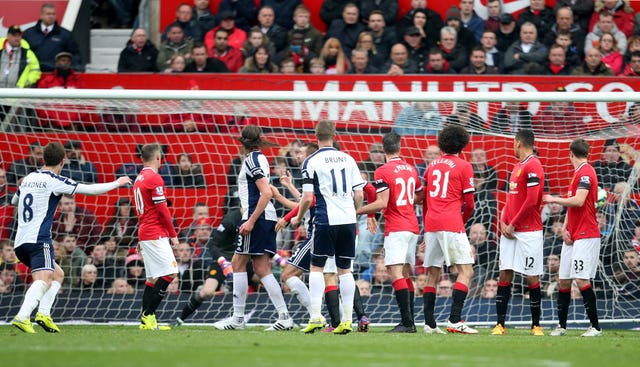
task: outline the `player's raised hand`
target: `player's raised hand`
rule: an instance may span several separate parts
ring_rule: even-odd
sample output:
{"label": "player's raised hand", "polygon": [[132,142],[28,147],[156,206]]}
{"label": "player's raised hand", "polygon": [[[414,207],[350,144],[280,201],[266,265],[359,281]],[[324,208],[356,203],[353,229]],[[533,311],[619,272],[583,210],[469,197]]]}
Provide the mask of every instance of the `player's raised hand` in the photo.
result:
{"label": "player's raised hand", "polygon": [[284,218],[280,218],[276,224],[275,229],[276,232],[283,230],[288,224],[288,223]]}
{"label": "player's raised hand", "polygon": [[287,186],[291,185],[292,181],[292,177],[290,172],[288,169],[285,174],[285,175],[279,177],[279,179],[280,183],[284,186]]}
{"label": "player's raised hand", "polygon": [[131,180],[128,176],[122,176],[117,179],[117,181],[120,187],[128,185],[131,185],[132,181]]}

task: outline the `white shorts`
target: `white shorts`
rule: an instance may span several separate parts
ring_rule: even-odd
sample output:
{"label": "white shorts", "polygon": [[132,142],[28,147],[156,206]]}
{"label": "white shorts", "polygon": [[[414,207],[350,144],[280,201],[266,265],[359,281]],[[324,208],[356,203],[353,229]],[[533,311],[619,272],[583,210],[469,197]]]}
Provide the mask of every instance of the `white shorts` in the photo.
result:
{"label": "white shorts", "polygon": [[[326,261],[325,265],[323,269],[323,273],[328,274],[338,274],[336,262],[334,257],[328,257]],[[353,259],[351,262],[350,270],[353,272]]]}
{"label": "white shorts", "polygon": [[178,273],[177,263],[170,245],[168,238],[161,238],[157,240],[153,240],[139,241],[141,252],[143,258],[146,276],[148,278],[158,278],[164,276]]}
{"label": "white shorts", "polygon": [[453,264],[473,264],[474,260],[472,256],[470,244],[468,238],[464,232],[459,233],[444,231],[439,231],[435,232],[425,232],[425,242],[426,246],[425,251],[424,267],[442,267],[443,263],[450,267]]}
{"label": "white shorts", "polygon": [[384,238],[385,266],[406,264],[415,265],[415,258],[418,235],[408,231],[402,231],[400,232],[391,232]]}
{"label": "white shorts", "polygon": [[499,243],[499,252],[500,270],[513,270],[522,274],[530,276],[543,275],[543,230],[539,231],[523,232],[514,232],[515,239],[509,239],[501,235]]}
{"label": "white shorts", "polygon": [[563,244],[560,258],[559,279],[583,279],[587,280],[595,277],[599,263],[600,247],[600,238],[577,239],[572,246]]}

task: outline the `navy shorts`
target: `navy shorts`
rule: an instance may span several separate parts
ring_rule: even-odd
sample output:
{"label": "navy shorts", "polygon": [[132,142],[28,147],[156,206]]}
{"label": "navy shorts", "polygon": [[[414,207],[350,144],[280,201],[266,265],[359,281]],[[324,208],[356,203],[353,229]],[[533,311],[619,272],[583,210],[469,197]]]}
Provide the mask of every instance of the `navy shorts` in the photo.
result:
{"label": "navy shorts", "polygon": [[[254,255],[258,256],[267,253],[275,254],[277,249],[276,242],[275,221],[259,220],[255,223],[253,230],[248,235],[243,236],[238,233],[235,253],[246,255]],[[239,225],[238,228],[246,221],[242,220]]]}
{"label": "navy shorts", "polygon": [[344,224],[342,225],[315,225],[313,245],[311,252],[311,264],[315,266],[324,267],[327,257],[335,256],[337,268],[346,269],[351,267],[351,262],[355,257],[355,244],[356,224]]}
{"label": "navy shorts", "polygon": [[292,256],[286,263],[296,267],[306,272],[310,271],[309,270],[311,254],[311,249],[313,241],[313,234],[310,234],[304,242],[300,243],[294,252]]}
{"label": "navy shorts", "polygon": [[53,244],[44,242],[46,243],[25,243],[14,249],[17,257],[21,262],[30,267],[32,272],[43,270],[54,270],[54,266],[55,258]]}

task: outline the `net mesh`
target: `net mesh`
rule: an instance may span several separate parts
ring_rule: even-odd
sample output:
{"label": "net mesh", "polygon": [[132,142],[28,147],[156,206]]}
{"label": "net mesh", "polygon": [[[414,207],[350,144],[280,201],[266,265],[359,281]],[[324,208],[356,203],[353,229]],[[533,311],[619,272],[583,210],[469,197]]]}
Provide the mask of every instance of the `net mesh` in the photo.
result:
{"label": "net mesh", "polygon": [[[172,318],[179,314],[191,291],[201,284],[209,262],[207,247],[215,242],[229,260],[234,246],[220,238],[228,217],[238,204],[234,185],[240,162],[237,135],[243,126],[257,123],[277,146],[264,150],[272,166],[272,182],[285,193],[276,177],[288,169],[294,174],[294,182],[300,186],[298,163],[294,153],[300,141],[314,141],[313,130],[318,118],[335,119],[341,149],[352,155],[372,180],[374,170],[385,158],[378,151],[383,133],[394,130],[403,135],[401,155],[421,171],[436,145],[436,133],[443,125],[455,123],[467,127],[473,137],[461,156],[473,163],[478,188],[475,214],[466,226],[477,253],[474,280],[463,316],[469,322],[492,323],[497,271],[496,218],[506,199],[506,178],[516,161],[513,152],[513,132],[530,127],[536,132],[536,150],[545,168],[545,192],[565,195],[573,170],[568,158],[568,145],[573,138],[584,137],[591,145],[590,161],[601,166],[599,214],[602,237],[601,263],[594,283],[602,318],[610,321],[636,319],[640,309],[639,219],[637,150],[640,140],[638,105],[623,99],[616,102],[571,102],[569,93],[566,100],[555,102],[362,102],[304,101],[277,101],[147,100],[142,98],[126,100],[56,100],[2,99],[1,125],[2,165],[8,180],[1,203],[0,240],[13,239],[15,210],[7,201],[20,178],[38,164],[33,143],[44,145],[52,140],[68,143],[70,163],[63,173],[84,182],[107,182],[124,173],[135,178],[140,166],[137,154],[140,145],[157,141],[165,147],[165,164],[162,173],[168,188],[168,196],[177,229],[194,254],[184,262],[183,280],[173,286],[159,318]],[[67,275],[53,315],[64,320],[114,321],[136,320],[139,310],[144,274],[136,274],[136,223],[130,203],[132,192],[126,187],[98,197],[78,195],[75,199],[82,221],[74,226],[64,222],[62,210],[57,216],[53,233],[59,260]],[[392,323],[399,319],[389,278],[377,262],[383,236],[366,231],[366,221],[361,218],[355,270],[368,314],[375,322]],[[544,323],[556,319],[554,300],[557,293],[556,265],[562,243],[557,230],[565,212],[559,207],[545,206],[542,210],[545,227],[545,273],[542,278]],[[28,270],[20,266],[4,267],[0,285],[0,318],[8,319],[15,314],[30,280]],[[228,284],[220,292],[222,296],[203,306],[193,321],[210,322],[226,315],[231,307]],[[509,320],[529,321],[526,281],[516,276]],[[437,320],[445,322],[450,300],[450,286],[457,276],[454,268],[446,270],[438,287]],[[268,322],[274,314],[263,289],[255,283],[248,304],[255,302],[255,322]],[[303,237],[292,230],[278,236],[281,256],[288,257]],[[579,291],[575,291],[570,320],[585,320]],[[286,297],[299,322],[307,318],[292,294]],[[76,232],[78,252],[65,250],[66,232]],[[414,275],[418,297],[424,282],[424,270],[418,266]],[[97,265],[98,279],[94,283],[83,267],[87,264]],[[197,205],[205,209],[206,226],[196,225]],[[416,298],[417,322],[423,321],[420,297]],[[274,263],[274,273],[279,274],[283,269]],[[116,277],[125,280],[120,288]],[[280,216],[286,212],[278,207]]]}

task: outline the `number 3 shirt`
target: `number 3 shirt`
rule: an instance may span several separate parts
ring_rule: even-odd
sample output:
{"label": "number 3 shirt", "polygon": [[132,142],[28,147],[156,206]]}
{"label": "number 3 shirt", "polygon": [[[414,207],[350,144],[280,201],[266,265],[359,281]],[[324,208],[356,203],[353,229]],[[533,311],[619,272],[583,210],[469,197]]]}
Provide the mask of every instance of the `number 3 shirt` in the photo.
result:
{"label": "number 3 shirt", "polygon": [[427,191],[425,200],[424,231],[429,232],[443,231],[460,233],[465,231],[462,215],[463,199],[464,194],[474,192],[474,177],[472,165],[456,155],[446,154],[430,163],[424,177]]}
{"label": "number 3 shirt", "polygon": [[361,191],[366,183],[362,177],[355,161],[351,156],[332,147],[323,147],[305,159],[302,170],[303,184],[303,192],[314,192],[316,200],[314,224],[321,225],[333,225],[352,224],[356,223],[356,212],[353,200],[353,191]]}
{"label": "number 3 shirt", "polygon": [[406,231],[419,234],[419,230],[418,221],[415,213],[414,204],[415,192],[422,191],[422,187],[421,182],[418,177],[417,170],[412,165],[408,164],[399,158],[392,158],[387,163],[380,167],[375,172],[375,186],[378,193],[389,190],[389,196],[386,209],[384,210],[385,224],[385,237],[391,232],[397,232]]}

